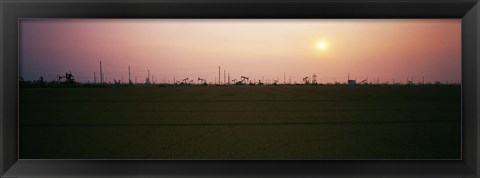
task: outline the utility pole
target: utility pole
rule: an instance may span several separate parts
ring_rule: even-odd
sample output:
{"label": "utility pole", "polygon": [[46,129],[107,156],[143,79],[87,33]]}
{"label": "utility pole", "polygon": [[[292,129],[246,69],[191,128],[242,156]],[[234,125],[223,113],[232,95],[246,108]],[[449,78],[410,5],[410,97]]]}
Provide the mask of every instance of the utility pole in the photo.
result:
{"label": "utility pole", "polygon": [[102,64],[100,60],[100,76],[101,84],[103,84],[104,80],[103,81],[104,78],[103,77]]}
{"label": "utility pole", "polygon": [[94,71],[94,83],[96,83],[96,73]]}
{"label": "utility pole", "polygon": [[227,84],[226,79],[226,70],[224,70],[224,84]]}
{"label": "utility pole", "polygon": [[221,75],[221,69],[219,65],[218,79],[218,83],[220,86],[221,82],[221,77],[220,79]]}
{"label": "utility pole", "polygon": [[286,73],[284,71],[284,84],[286,84]]}
{"label": "utility pole", "polygon": [[228,85],[230,85],[230,76],[228,72]]}

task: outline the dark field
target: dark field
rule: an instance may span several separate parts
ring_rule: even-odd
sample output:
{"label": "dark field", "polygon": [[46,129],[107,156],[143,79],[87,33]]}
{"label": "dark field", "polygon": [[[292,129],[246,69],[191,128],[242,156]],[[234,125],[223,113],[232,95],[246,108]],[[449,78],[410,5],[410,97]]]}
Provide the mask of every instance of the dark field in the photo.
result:
{"label": "dark field", "polygon": [[21,159],[126,159],[461,159],[461,86],[425,86],[223,86],[93,88],[20,89],[20,138],[19,142]]}

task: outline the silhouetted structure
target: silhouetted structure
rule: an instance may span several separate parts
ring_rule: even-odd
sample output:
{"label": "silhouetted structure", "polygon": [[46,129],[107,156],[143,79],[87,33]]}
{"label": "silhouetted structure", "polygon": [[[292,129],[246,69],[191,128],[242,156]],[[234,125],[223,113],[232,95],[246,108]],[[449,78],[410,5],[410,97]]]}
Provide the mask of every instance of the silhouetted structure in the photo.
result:
{"label": "silhouetted structure", "polygon": [[309,83],[309,77],[308,76],[303,78],[304,84],[308,85]]}
{"label": "silhouetted structure", "polygon": [[[75,81],[74,77],[70,71],[69,73],[65,73],[65,76],[56,76],[58,77],[58,81],[62,83],[73,84],[75,83]],[[43,81],[43,77],[41,77],[42,79]]]}
{"label": "silhouetted structure", "polygon": [[207,83],[205,79],[199,78],[198,77],[198,81],[201,82],[202,85],[207,85]]}
{"label": "silhouetted structure", "polygon": [[314,73],[312,77],[312,84],[315,84],[313,85],[317,84],[317,75]]}

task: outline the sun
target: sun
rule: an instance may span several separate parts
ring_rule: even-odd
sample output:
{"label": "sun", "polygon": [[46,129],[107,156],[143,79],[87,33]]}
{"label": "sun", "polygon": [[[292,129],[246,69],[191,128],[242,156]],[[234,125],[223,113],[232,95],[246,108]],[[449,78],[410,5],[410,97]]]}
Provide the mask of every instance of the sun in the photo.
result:
{"label": "sun", "polygon": [[322,50],[326,49],[328,46],[326,42],[325,41],[321,41],[317,43],[317,48],[321,49]]}

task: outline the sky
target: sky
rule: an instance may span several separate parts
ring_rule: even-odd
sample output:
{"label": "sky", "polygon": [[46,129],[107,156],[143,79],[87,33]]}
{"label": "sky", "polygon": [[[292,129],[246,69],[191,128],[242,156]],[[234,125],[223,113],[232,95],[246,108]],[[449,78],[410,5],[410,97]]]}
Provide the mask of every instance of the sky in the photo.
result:
{"label": "sky", "polygon": [[261,80],[265,83],[277,80],[281,83],[286,82],[302,82],[302,78],[316,74],[318,83],[346,82],[348,77],[361,81],[367,79],[371,81],[404,83],[413,77],[415,83],[421,81],[430,82],[439,81],[443,83],[459,82],[461,78],[461,19],[292,19],[130,19],[20,19],[20,74],[26,80],[38,80],[40,76],[49,81],[70,70],[78,82],[94,82],[94,73],[98,83],[101,60],[105,80],[112,83],[114,79],[128,82],[128,65],[132,82],[144,83],[150,70],[151,81],[171,83],[174,79],[178,81],[187,78],[196,82],[199,77],[207,80],[208,83],[218,83],[218,67],[221,67],[221,82],[224,83],[224,69],[231,80],[245,76],[256,81]]}

